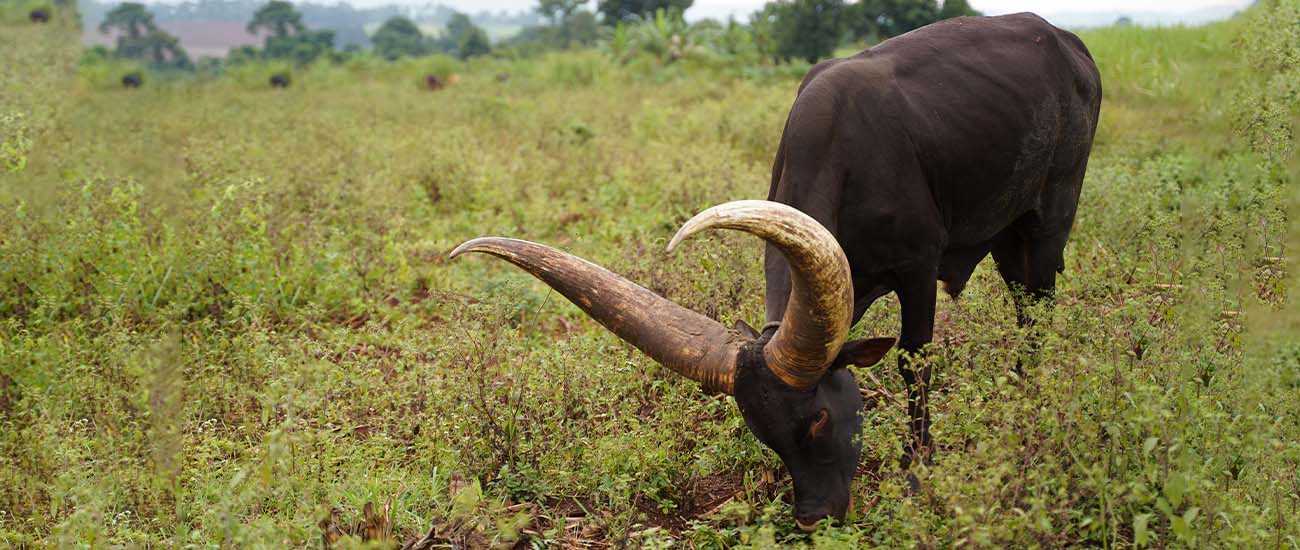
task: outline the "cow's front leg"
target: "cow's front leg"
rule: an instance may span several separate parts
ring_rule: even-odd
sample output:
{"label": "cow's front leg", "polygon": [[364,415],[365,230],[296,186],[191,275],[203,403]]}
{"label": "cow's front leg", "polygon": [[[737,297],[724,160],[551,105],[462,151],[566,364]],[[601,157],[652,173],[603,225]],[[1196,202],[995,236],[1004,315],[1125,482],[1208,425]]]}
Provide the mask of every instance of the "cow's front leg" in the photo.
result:
{"label": "cow's front leg", "polygon": [[901,350],[898,367],[907,385],[908,396],[907,403],[911,439],[905,441],[903,455],[900,462],[901,467],[906,470],[917,460],[927,460],[931,447],[928,395],[931,376],[929,364],[922,355],[932,338],[935,310],[937,268],[913,272],[900,276],[900,284],[896,292],[900,301],[902,326],[898,346]]}

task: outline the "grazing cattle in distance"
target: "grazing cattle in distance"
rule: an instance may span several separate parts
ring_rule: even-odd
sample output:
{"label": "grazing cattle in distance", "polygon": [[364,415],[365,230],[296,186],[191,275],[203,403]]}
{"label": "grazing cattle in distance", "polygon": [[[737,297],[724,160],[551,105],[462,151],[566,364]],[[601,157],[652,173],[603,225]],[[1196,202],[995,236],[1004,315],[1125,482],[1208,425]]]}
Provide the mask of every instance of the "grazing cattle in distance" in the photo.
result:
{"label": "grazing cattle in distance", "polygon": [[276,88],[286,88],[290,86],[291,82],[290,75],[286,73],[276,73],[271,76],[269,80],[271,87]]}
{"label": "grazing cattle in distance", "polygon": [[591,263],[543,245],[492,236],[467,241],[451,253],[484,252],[508,260],[547,283],[611,331],[672,370],[702,383],[707,389],[732,394],[752,434],[781,457],[793,479],[795,523],[806,530],[825,517],[843,519],[859,458],[862,399],[848,365],[869,366],[885,354],[893,339],[843,340],[873,301],[893,291],[900,299],[899,369],[907,385],[910,432],[900,463],[904,469],[929,456],[929,368],[920,357],[932,337],[938,280],[956,297],[979,261],[991,254],[1004,281],[1012,290],[1021,325],[1029,323],[1023,309],[1033,300],[1051,298],[1075,214],[1100,109],[1101,79],[1088,50],[1077,37],[1029,13],[995,17],[963,17],[936,23],[884,42],[855,56],[823,62],[810,69],[792,106],[774,162],[768,201],[736,201],[707,209],[685,223],[668,245],[669,251],[693,233],[718,227],[752,233],[766,240],[766,323],[760,333],[742,324],[730,330]]}
{"label": "grazing cattle in distance", "polygon": [[434,91],[442,89],[444,86],[443,82],[437,75],[429,74],[424,77],[425,87],[429,90]]}
{"label": "grazing cattle in distance", "polygon": [[34,23],[45,23],[49,21],[51,17],[50,12],[44,9],[34,9],[29,14],[30,21]]}
{"label": "grazing cattle in distance", "polygon": [[124,75],[121,79],[121,85],[126,88],[139,88],[143,82],[143,75],[139,72],[132,72]]}

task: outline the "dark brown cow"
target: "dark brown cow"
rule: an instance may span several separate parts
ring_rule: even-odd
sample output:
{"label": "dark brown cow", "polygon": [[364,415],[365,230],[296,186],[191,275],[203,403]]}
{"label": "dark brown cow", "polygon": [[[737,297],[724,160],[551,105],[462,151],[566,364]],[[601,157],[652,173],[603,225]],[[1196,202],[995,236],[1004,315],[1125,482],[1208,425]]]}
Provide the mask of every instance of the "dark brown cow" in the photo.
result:
{"label": "dark brown cow", "polygon": [[928,367],[917,359],[932,338],[938,280],[955,297],[979,262],[990,253],[1015,297],[1022,325],[1027,302],[1051,297],[1075,214],[1099,113],[1101,86],[1098,71],[1082,41],[1030,13],[996,17],[957,18],[927,26],[850,57],[817,64],[804,79],[789,115],[776,157],[767,201],[741,201],[713,207],[687,222],[669,244],[669,251],[687,236],[706,229],[725,228],[750,232],[766,240],[766,324],[760,334],[750,329],[730,330],[590,263],[551,248],[512,239],[486,238],[468,241],[452,253],[483,252],[502,257],[542,279],[612,331],[664,365],[717,391],[732,393],[751,432],[780,456],[793,477],[796,522],[807,529],[824,517],[843,518],[860,452],[861,398],[848,364],[871,365],[887,351],[893,339],[844,341],[849,329],[876,299],[894,292],[901,303],[900,370],[908,386],[911,435],[902,459],[904,469],[929,451]]}

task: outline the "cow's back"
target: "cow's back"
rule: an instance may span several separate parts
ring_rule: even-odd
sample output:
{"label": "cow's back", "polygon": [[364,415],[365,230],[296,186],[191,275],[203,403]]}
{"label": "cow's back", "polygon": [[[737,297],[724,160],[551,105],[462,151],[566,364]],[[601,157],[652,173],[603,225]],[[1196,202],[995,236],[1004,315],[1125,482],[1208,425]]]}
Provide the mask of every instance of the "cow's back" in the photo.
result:
{"label": "cow's back", "polygon": [[898,111],[890,120],[895,127],[882,128],[881,147],[897,147],[887,136],[905,135],[921,168],[953,245],[984,241],[1022,214],[1037,207],[1043,193],[1051,190],[1068,164],[1087,161],[1100,102],[1100,78],[1085,45],[1073,34],[1055,27],[1035,15],[1027,13],[996,17],[963,17],[937,23],[887,41],[859,55],[860,63],[888,67],[893,81],[870,86],[888,88],[893,99],[881,107]]}

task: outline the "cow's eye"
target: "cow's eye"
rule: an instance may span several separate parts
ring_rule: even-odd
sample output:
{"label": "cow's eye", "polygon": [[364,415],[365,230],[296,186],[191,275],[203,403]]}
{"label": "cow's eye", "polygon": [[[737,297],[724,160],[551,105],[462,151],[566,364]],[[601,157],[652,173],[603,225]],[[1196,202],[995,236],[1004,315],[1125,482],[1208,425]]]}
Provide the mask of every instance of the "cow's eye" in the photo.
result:
{"label": "cow's eye", "polygon": [[829,422],[829,416],[826,409],[821,409],[813,418],[808,430],[808,436],[815,439],[821,436],[824,432]]}

